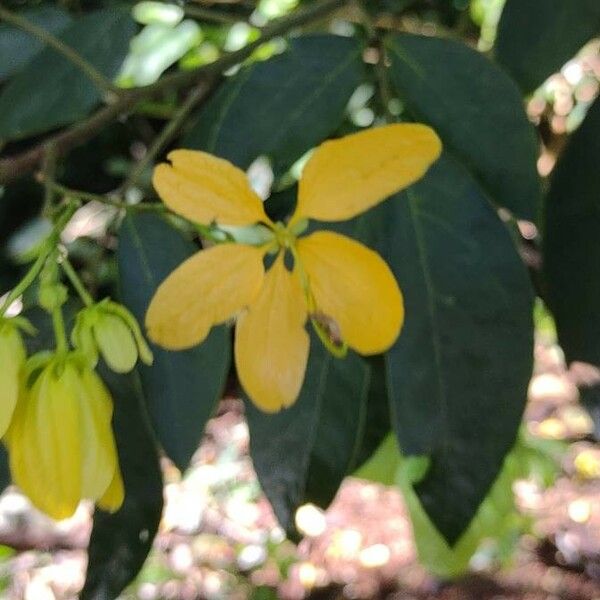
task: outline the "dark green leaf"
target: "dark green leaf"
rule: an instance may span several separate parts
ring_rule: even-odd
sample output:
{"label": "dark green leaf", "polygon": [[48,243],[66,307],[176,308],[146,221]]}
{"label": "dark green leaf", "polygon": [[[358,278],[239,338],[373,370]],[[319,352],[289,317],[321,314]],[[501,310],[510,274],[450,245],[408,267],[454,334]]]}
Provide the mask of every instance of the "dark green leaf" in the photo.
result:
{"label": "dark green leaf", "polygon": [[532,365],[532,294],[529,280],[509,232],[469,174],[451,158],[444,156],[420,182],[362,218],[361,233],[367,233],[369,222],[379,239],[379,247],[391,266],[405,295],[406,321],[398,341],[387,354],[388,384],[393,424],[404,454],[430,456],[432,466],[416,490],[431,520],[450,543],[455,542],[465,530],[498,473],[503,460],[515,440],[525,402]]}
{"label": "dark green leaf", "polygon": [[119,457],[126,493],[124,503],[118,512],[112,514],[96,509],[88,553],[89,559],[85,585],[79,597],[83,600],[113,600],[134,579],[141,568],[150,550],[159,525],[163,506],[163,482],[155,443],[141,395],[139,383],[135,375],[121,376],[104,369],[102,375],[112,394],[115,407],[113,422]]}
{"label": "dark green leaf", "polygon": [[390,411],[387,389],[386,364],[383,356],[376,356],[367,360],[371,370],[370,383],[368,395],[367,410],[364,429],[359,451],[356,456],[356,462],[352,467],[353,471],[367,461],[379,447],[391,430]]}
{"label": "dark green leaf", "polygon": [[184,141],[183,146],[202,149],[227,159],[245,169],[260,155],[267,155],[273,159],[275,172],[283,171],[311,148],[323,140],[337,128],[343,119],[347,102],[355,89],[363,81],[362,47],[356,39],[327,35],[311,35],[290,40],[289,50],[265,62],[257,62],[245,68],[225,83],[202,111],[197,122]]}
{"label": "dark green leaf", "polygon": [[[31,35],[11,26],[2,24],[0,28],[0,80],[5,79],[15,73],[43,48],[43,43]],[[21,17],[55,35],[63,31],[72,20],[67,13],[59,8],[51,6],[42,6],[19,13]]]}
{"label": "dark green leaf", "polygon": [[[83,118],[101,101],[102,95],[93,82],[76,66],[50,47],[41,52],[17,75],[9,82],[0,95],[0,139],[17,139],[26,137],[68,124]],[[109,80],[115,76],[127,52],[129,41],[135,30],[135,26],[127,11],[113,8],[90,13],[80,18],[64,30],[59,39],[75,50]]]}
{"label": "dark green leaf", "polygon": [[[153,346],[154,362],[152,367],[141,366],[139,370],[151,420],[165,451],[180,469],[185,469],[198,446],[205,426],[222,394],[229,368],[230,346],[228,330],[223,326],[214,329],[206,340],[198,347],[180,352],[170,352]],[[146,214],[129,214],[122,225],[118,254],[122,299],[142,324],[149,303],[159,284],[180,264],[199,249],[158,215]]]}
{"label": "dark green leaf", "polygon": [[600,100],[596,100],[581,126],[572,137],[553,173],[550,190],[546,201],[545,222],[544,263],[549,306],[555,317],[560,344],[564,350],[568,361],[584,361],[600,367],[600,179],[599,175],[600,155]]}
{"label": "dark green leaf", "polygon": [[600,33],[600,3],[596,0],[507,0],[499,23],[496,44],[496,58],[509,72],[521,86],[525,92],[531,92],[572,57],[589,40]]}
{"label": "dark green leaf", "polygon": [[536,167],[538,148],[533,129],[526,116],[518,87],[500,69],[476,51],[461,43],[445,39],[403,34],[390,37],[387,44],[391,60],[390,77],[396,91],[416,119],[432,126],[440,136],[446,150],[456,155],[475,175],[495,203],[509,209],[521,218],[535,220],[539,204],[540,186]]}
{"label": "dark green leaf", "polygon": [[247,417],[250,430],[251,455],[261,484],[282,526],[294,537],[294,513],[300,505],[310,501],[325,508],[332,501],[344,477],[355,463],[362,437],[366,413],[370,374],[368,364],[352,352],[344,359],[336,359],[330,356],[314,335],[305,381],[299,398],[292,407],[274,415],[262,413],[248,403]]}

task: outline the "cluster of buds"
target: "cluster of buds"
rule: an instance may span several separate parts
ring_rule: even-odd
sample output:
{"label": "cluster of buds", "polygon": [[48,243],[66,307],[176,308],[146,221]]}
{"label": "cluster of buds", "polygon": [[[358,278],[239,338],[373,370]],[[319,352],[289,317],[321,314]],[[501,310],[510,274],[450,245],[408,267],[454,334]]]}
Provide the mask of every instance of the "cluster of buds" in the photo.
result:
{"label": "cluster of buds", "polygon": [[36,354],[25,363],[21,376],[20,396],[5,438],[10,458],[10,468],[14,481],[29,498],[36,507],[55,519],[65,519],[74,513],[81,499],[90,499],[106,510],[114,511],[122,505],[124,491],[111,424],[113,409],[112,398],[100,378],[78,352]]}
{"label": "cluster of buds", "polygon": [[[135,317],[123,306],[108,299],[95,303],[88,297],[84,298],[86,306],[77,314],[69,345],[61,309],[68,297],[67,288],[60,283],[59,272],[61,257],[55,252],[46,256],[35,277],[39,280],[39,303],[52,317],[56,340],[56,348],[28,356],[22,333],[34,334],[35,330],[24,317],[5,317],[7,302],[0,310],[0,434],[9,452],[9,461],[12,478],[38,509],[55,519],[63,519],[73,515],[82,498],[91,500],[105,510],[116,511],[124,500],[124,489],[112,427],[113,400],[109,391],[95,370],[101,356],[108,367],[118,373],[131,372],[138,360],[151,365],[152,354],[143,337]],[[70,279],[77,276],[70,266]]]}

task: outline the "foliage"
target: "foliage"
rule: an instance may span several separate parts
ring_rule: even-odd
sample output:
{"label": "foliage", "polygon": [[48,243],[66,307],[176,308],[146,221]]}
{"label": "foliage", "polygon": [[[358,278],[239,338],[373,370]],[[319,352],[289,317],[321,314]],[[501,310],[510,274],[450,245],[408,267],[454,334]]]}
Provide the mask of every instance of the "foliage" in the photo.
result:
{"label": "foliage", "polygon": [[[213,329],[201,344],[178,351],[144,343],[144,316],[161,283],[184,261],[222,247],[273,244],[276,250],[295,251],[296,236],[345,235],[376,250],[387,263],[402,292],[406,316],[402,332],[390,348],[367,357],[349,349],[335,320],[310,308],[311,336],[303,387],[274,415],[246,401],[252,459],[261,485],[285,531],[295,539],[294,511],[307,501],[327,508],[345,475],[355,473],[403,490],[423,563],[440,577],[462,574],[483,538],[517,530],[510,489],[515,478],[529,474],[534,452],[518,435],[532,366],[534,304],[544,302],[556,319],[557,335],[569,361],[583,361],[600,368],[599,190],[598,183],[600,100],[596,100],[567,144],[548,183],[541,181],[536,168],[540,141],[524,110],[524,99],[600,31],[597,0],[515,0],[465,3],[417,0],[271,2],[219,4],[221,8],[146,2],[131,7],[108,0],[87,3],[5,2],[0,8],[0,291],[0,371],[1,423],[9,427],[4,442],[33,464],[45,432],[27,409],[47,378],[62,382],[62,367],[43,378],[47,364],[75,364],[102,377],[104,420],[110,413],[126,498],[117,511],[95,513],[84,598],[116,598],[140,570],[158,527],[162,505],[161,451],[184,472],[224,389],[237,384],[231,322],[202,315]],[[216,196],[245,170],[255,192],[233,186],[237,194],[264,198],[265,224],[180,218],[181,183],[163,185],[167,166],[154,170],[173,149],[200,150],[229,161],[226,174],[213,157],[198,184]],[[394,144],[352,135],[398,122],[421,123],[438,133],[444,152],[427,171],[399,183]],[[308,186],[300,176],[328,155],[316,185],[327,191],[306,214],[284,226]],[[39,485],[29,476],[30,493],[41,500],[52,485],[48,470],[62,473],[69,451],[52,445],[55,464],[40,457]],[[538,226],[543,272],[525,264],[519,218]],[[366,297],[377,288],[348,278],[345,295]],[[87,483],[72,493],[100,501],[109,488]],[[101,433],[103,441],[83,452],[92,465],[113,437]],[[217,264],[215,287],[233,277],[229,262]],[[336,217],[351,194],[360,195],[361,209]],[[345,166],[344,144],[366,139]],[[331,277],[360,260],[348,251]],[[70,397],[71,408],[52,411],[55,426],[77,403]],[[194,299],[192,280],[180,295]],[[82,435],[72,418],[72,440]],[[408,136],[406,146],[415,155],[415,140]],[[229,301],[243,293],[236,283]],[[80,398],[95,397],[90,386]]]}

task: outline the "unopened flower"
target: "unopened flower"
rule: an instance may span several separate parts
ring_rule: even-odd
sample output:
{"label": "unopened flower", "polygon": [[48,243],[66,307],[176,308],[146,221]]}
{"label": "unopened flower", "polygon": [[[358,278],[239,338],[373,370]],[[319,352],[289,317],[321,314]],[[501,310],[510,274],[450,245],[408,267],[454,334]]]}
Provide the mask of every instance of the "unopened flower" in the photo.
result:
{"label": "unopened flower", "polygon": [[94,367],[97,363],[100,354],[111,370],[120,373],[126,373],[131,371],[139,358],[144,364],[152,364],[153,359],[152,353],[145,340],[135,317],[122,305],[114,302],[108,298],[98,303],[83,309],[78,313],[72,335],[73,344],[87,357]]}
{"label": "unopened flower", "polygon": [[32,327],[26,320],[20,317],[10,318],[0,317],[0,438],[4,435],[10,424],[17,401],[19,393],[21,370],[26,358],[25,348],[21,334],[21,330],[31,331]]}
{"label": "unopened flower", "polygon": [[63,519],[73,515],[81,499],[91,499],[105,510],[116,511],[121,505],[125,496],[111,424],[113,404],[110,394],[98,376],[80,354],[74,352],[67,354],[42,354],[31,357],[25,368],[25,380],[11,425],[5,440],[9,451],[11,473],[14,481],[30,499],[37,508],[55,519]]}
{"label": "unopened flower", "polygon": [[[297,208],[289,223],[273,223],[265,213],[260,199],[251,189],[245,173],[226,161],[202,152],[179,150],[169,153],[170,164],[158,165],[152,182],[164,203],[175,212],[197,223],[216,226],[235,235],[235,227],[251,228],[264,234],[255,242],[218,244],[193,256],[176,269],[159,287],[147,312],[146,323],[150,338],[168,349],[183,349],[202,343],[212,327],[237,315],[235,357],[239,378],[249,397],[263,410],[272,412],[293,404],[301,389],[309,352],[309,337],[304,327],[308,318],[330,349],[349,347],[366,356],[386,351],[397,340],[404,318],[402,295],[390,269],[378,254],[346,236],[323,230],[301,237],[310,219],[322,221],[343,221],[356,216],[421,178],[441,152],[441,143],[431,128],[417,124],[395,124],[362,132],[322,144],[307,162],[300,181]],[[272,265],[265,274],[264,259],[267,254],[276,255]],[[293,264],[291,271],[286,265],[286,254]]]}

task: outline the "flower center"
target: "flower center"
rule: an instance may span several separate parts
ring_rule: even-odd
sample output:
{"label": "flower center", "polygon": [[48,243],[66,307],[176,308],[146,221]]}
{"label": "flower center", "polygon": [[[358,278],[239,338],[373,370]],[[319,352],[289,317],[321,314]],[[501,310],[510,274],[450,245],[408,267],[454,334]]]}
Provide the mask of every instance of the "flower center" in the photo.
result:
{"label": "flower center", "polygon": [[282,249],[291,249],[295,243],[296,239],[296,235],[295,232],[291,231],[286,225],[281,222],[276,222],[274,229],[275,239],[279,248]]}

